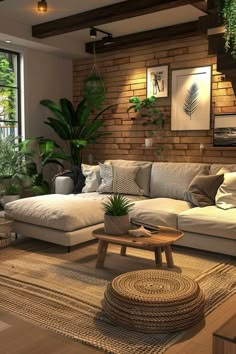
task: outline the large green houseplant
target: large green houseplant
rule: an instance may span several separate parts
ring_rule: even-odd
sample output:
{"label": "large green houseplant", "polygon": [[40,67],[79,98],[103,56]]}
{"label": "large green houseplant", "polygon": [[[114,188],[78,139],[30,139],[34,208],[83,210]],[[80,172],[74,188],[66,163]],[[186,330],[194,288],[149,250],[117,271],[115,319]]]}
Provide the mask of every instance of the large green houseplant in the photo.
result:
{"label": "large green houseplant", "polygon": [[46,122],[44,123],[51,127],[60,138],[68,143],[70,151],[69,154],[72,164],[80,166],[82,161],[82,153],[84,148],[90,143],[96,143],[98,139],[108,134],[98,130],[104,125],[104,120],[101,118],[103,113],[116,105],[111,105],[98,113],[94,114],[91,109],[91,104],[88,105],[87,101],[85,98],[74,108],[72,103],[67,98],[62,98],[59,105],[48,99],[40,101],[40,103],[51,111],[55,117],[48,117]]}
{"label": "large green houseplant", "polygon": [[217,1],[219,12],[223,20],[223,21],[225,28],[224,39],[225,37],[225,48],[227,52],[230,52],[234,60],[236,60],[236,0],[217,0]]}
{"label": "large green houseplant", "polygon": [[45,175],[45,167],[50,164],[57,165],[64,168],[62,161],[69,159],[68,155],[64,153],[57,143],[50,139],[46,139],[41,137],[23,140],[19,145],[20,149],[23,153],[26,152],[30,152],[31,159],[27,161],[26,166],[25,165],[27,174],[30,178],[30,184],[29,184],[26,192],[33,195],[50,194],[50,187]]}

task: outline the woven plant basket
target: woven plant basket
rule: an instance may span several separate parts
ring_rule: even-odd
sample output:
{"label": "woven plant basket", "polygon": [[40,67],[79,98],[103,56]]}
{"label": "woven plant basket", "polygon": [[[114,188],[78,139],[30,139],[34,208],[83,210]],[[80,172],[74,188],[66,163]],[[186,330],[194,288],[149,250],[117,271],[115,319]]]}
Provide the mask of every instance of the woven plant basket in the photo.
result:
{"label": "woven plant basket", "polygon": [[106,234],[113,235],[118,235],[127,234],[128,231],[130,227],[129,219],[129,215],[115,216],[104,214],[104,230]]}

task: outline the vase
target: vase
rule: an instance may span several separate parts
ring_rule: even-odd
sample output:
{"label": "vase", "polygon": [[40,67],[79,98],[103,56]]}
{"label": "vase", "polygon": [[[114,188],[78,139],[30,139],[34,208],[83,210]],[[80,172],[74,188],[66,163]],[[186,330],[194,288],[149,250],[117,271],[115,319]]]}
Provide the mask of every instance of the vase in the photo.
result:
{"label": "vase", "polygon": [[153,145],[153,138],[145,138],[145,147],[152,147]]}
{"label": "vase", "polygon": [[115,235],[122,235],[127,234],[128,231],[130,227],[129,219],[129,215],[128,214],[120,216],[116,216],[104,214],[104,230],[106,234]]}

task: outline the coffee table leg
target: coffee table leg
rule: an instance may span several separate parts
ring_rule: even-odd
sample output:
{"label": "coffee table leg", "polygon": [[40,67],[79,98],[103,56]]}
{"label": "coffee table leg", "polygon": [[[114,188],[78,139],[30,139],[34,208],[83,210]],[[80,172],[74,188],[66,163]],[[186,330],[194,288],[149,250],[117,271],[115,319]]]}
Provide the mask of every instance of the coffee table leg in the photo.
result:
{"label": "coffee table leg", "polygon": [[154,253],[155,251],[155,258],[156,266],[159,267],[157,266],[162,266],[162,256],[161,249],[162,248],[159,247],[155,248]]}
{"label": "coffee table leg", "polygon": [[168,245],[164,247],[166,258],[168,267],[171,268],[175,267],[174,266],[173,258],[172,253],[171,247],[172,246]]}
{"label": "coffee table leg", "polygon": [[126,256],[126,246],[123,246],[122,244],[120,251],[120,255],[122,256]]}
{"label": "coffee table leg", "polygon": [[104,263],[107,252],[108,244],[108,242],[103,240],[99,240],[98,244],[98,248],[97,253],[98,251],[96,266],[96,268],[102,268],[104,267]]}

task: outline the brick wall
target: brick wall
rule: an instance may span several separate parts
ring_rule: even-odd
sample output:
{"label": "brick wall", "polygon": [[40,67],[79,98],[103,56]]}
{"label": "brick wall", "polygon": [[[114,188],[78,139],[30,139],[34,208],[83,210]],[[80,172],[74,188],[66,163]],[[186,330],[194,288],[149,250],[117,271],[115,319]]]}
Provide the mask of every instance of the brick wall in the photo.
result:
{"label": "brick wall", "polygon": [[[224,75],[216,71],[216,57],[208,54],[208,40],[200,37],[193,37],[134,48],[127,50],[97,55],[97,62],[106,87],[106,106],[114,103],[119,104],[110,111],[104,114],[105,126],[102,130],[112,134],[103,138],[100,143],[85,149],[86,156],[91,153],[94,161],[101,161],[107,159],[126,159],[159,161],[196,162],[211,162],[236,163],[236,147],[213,147],[213,119],[214,113],[236,113],[236,98],[230,82],[225,81]],[[171,69],[185,68],[212,65],[212,106],[211,127],[210,131],[171,131],[170,126],[171,104]],[[154,130],[152,126],[142,127],[142,120],[134,113],[127,114],[127,109],[130,105],[129,98],[133,96],[139,96],[141,100],[146,97],[146,67],[159,65],[169,64],[169,97],[158,99],[158,106],[165,116],[165,122],[164,127],[156,131],[155,143],[162,149],[160,156],[156,153],[156,148],[144,148],[144,138],[150,136],[149,131]],[[74,78],[74,102],[76,103],[81,100],[83,80],[90,73],[92,66],[92,59],[78,60],[74,62],[73,74]],[[206,147],[202,153],[199,148],[201,143]]]}

